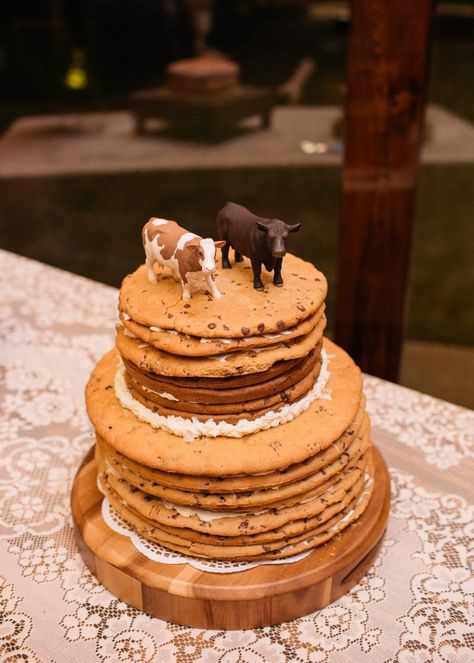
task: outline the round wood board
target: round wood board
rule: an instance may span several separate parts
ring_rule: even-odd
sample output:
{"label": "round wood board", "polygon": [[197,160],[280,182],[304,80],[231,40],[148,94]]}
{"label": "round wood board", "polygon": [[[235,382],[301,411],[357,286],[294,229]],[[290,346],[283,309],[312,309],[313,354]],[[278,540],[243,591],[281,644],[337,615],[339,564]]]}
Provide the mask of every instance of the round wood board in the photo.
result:
{"label": "round wood board", "polygon": [[140,610],[165,620],[186,626],[210,629],[242,629],[269,626],[301,617],[324,607],[348,592],[364,576],[376,557],[385,529],[390,503],[390,482],[386,465],[379,451],[374,447],[375,479],[374,491],[370,504],[362,516],[331,541],[317,548],[302,560],[294,563],[260,565],[249,570],[226,574],[203,572],[186,563],[177,565],[154,562],[139,552],[128,538],[111,530],[101,516],[102,495],[97,487],[97,472],[92,448],[77,473],[72,488],[71,499],[76,538],[85,563],[101,584],[117,597]]}

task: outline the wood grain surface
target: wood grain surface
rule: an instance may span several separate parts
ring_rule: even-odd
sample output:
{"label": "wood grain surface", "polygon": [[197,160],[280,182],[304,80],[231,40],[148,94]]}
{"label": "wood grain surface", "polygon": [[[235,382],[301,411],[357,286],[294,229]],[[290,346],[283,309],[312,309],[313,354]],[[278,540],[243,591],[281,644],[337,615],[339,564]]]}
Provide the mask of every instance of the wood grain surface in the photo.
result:
{"label": "wood grain surface", "polygon": [[390,483],[386,465],[378,450],[374,448],[375,486],[373,497],[364,515],[331,541],[319,547],[301,561],[290,564],[264,564],[249,570],[228,574],[219,574],[200,571],[189,564],[172,565],[155,562],[142,555],[132,544],[128,538],[111,530],[104,521],[101,514],[102,495],[97,488],[97,471],[92,448],[78,471],[72,488],[71,503],[77,541],[83,559],[90,570],[110,592],[130,605],[167,621],[194,627],[212,629],[236,629],[255,628],[285,622],[310,613],[329,604],[350,590],[365,574],[375,558],[384,533],[390,505]]}
{"label": "wood grain surface", "polygon": [[378,0],[360,0],[352,3],[352,18],[348,54],[347,99],[342,203],[339,233],[337,300],[336,305],[336,342],[350,354],[363,371],[393,381],[397,381],[404,327],[407,281],[427,83],[429,60],[430,29],[434,2],[430,0],[385,2]]}

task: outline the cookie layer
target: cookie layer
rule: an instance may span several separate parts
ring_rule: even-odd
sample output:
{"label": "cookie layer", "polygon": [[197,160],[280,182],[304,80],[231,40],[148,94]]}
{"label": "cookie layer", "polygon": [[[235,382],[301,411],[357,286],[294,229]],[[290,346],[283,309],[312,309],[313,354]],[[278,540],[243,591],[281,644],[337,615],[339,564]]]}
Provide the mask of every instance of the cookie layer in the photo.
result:
{"label": "cookie layer", "polygon": [[178,332],[174,329],[162,329],[156,326],[147,327],[138,323],[121,313],[120,318],[122,323],[127,330],[137,338],[146,343],[166,352],[182,356],[208,356],[272,345],[290,340],[310,333],[322,317],[324,313],[325,305],[323,304],[317,311],[305,320],[294,326],[280,332],[268,333],[261,333],[257,335],[234,338],[210,338],[194,336]]}
{"label": "cookie layer", "polygon": [[[247,535],[239,533],[229,537],[212,535],[206,540],[203,533],[191,534],[192,539],[182,535],[190,530],[179,528],[173,529],[152,520],[141,512],[151,509],[137,510],[136,505],[126,492],[117,493],[104,476],[102,479],[104,488],[113,506],[132,527],[146,537],[179,552],[199,557],[219,559],[271,559],[282,558],[319,545],[332,538],[360,516],[368,505],[373,489],[373,467],[370,462],[368,468],[354,481],[348,478],[341,480],[332,493],[327,496],[328,506],[321,506],[321,496],[310,505],[316,510],[316,515],[305,519],[307,524],[311,520],[310,529],[305,529],[305,522],[301,519],[288,521],[284,526],[278,526],[273,530],[266,530],[263,536],[267,539],[262,542],[262,533]],[[264,519],[266,514],[259,514],[260,520]],[[274,532],[277,538],[268,538]]]}
{"label": "cookie layer", "polygon": [[145,344],[138,339],[126,335],[123,328],[117,329],[116,345],[123,358],[131,362],[142,370],[159,375],[178,377],[217,377],[217,378],[263,372],[272,367],[276,362],[302,358],[307,356],[321,340],[326,324],[326,319],[324,315],[309,334],[287,341],[263,348],[242,351],[208,357],[183,357],[164,352],[152,346]]}
{"label": "cookie layer", "polygon": [[291,422],[241,438],[200,438],[187,442],[182,438],[142,422],[131,412],[122,407],[116,397],[113,386],[117,367],[118,356],[115,351],[108,353],[97,365],[92,374],[86,389],[86,404],[89,417],[98,435],[119,452],[143,465],[181,474],[219,476],[268,472],[306,460],[329,446],[342,435],[354,419],[360,403],[362,387],[361,374],[359,369],[345,352],[325,338],[323,346],[331,358],[329,366],[330,375],[326,385],[327,397],[314,400],[306,411]]}
{"label": "cookie layer", "polygon": [[277,508],[265,508],[249,513],[236,513],[228,511],[223,513],[212,512],[194,507],[183,507],[144,493],[114,473],[106,469],[99,474],[103,488],[110,487],[126,505],[142,516],[158,523],[178,527],[188,528],[200,532],[207,532],[214,535],[229,536],[262,532],[273,530],[291,521],[315,516],[331,505],[345,499],[346,493],[362,478],[368,459],[364,457],[352,468],[339,474],[329,488],[322,493],[318,491],[297,503],[280,504]]}
{"label": "cookie layer", "polygon": [[290,500],[297,502],[304,495],[315,489],[326,490],[337,474],[350,468],[367,451],[370,441],[367,425],[347,449],[331,462],[309,476],[303,479],[288,483],[280,487],[274,486],[268,489],[251,491],[228,493],[214,493],[183,491],[176,488],[164,486],[146,478],[142,468],[134,470],[104,455],[100,447],[95,448],[98,465],[101,469],[109,468],[132,485],[143,492],[182,506],[194,506],[200,508],[218,511],[249,511],[268,506],[277,507],[280,502],[290,503]]}
{"label": "cookie layer", "polygon": [[204,338],[234,338],[280,332],[295,326],[315,313],[325,301],[327,290],[327,280],[312,264],[288,253],[284,258],[282,274],[284,281],[283,288],[275,287],[271,282],[272,274],[262,274],[265,291],[254,290],[250,261],[246,258],[229,270],[217,270],[216,280],[222,299],[215,300],[205,293],[205,283],[202,278],[196,280],[197,289],[189,302],[183,303],[181,296],[181,285],[174,280],[166,269],[158,274],[158,283],[149,283],[144,264],[124,279],[120,290],[119,310],[132,320],[146,327],[154,326],[165,329],[173,329],[181,333]]}
{"label": "cookie layer", "polygon": [[119,467],[137,474],[152,483],[167,487],[195,493],[218,494],[234,493],[272,489],[303,479],[318,471],[334,461],[349,448],[356,436],[360,435],[362,425],[369,427],[370,423],[364,408],[365,403],[363,398],[354,420],[346,431],[326,449],[300,463],[296,463],[290,466],[281,468],[276,471],[256,474],[243,474],[217,477],[188,475],[179,473],[165,472],[159,469],[142,465],[118,452],[101,438],[97,436],[97,444],[102,454],[113,467]]}

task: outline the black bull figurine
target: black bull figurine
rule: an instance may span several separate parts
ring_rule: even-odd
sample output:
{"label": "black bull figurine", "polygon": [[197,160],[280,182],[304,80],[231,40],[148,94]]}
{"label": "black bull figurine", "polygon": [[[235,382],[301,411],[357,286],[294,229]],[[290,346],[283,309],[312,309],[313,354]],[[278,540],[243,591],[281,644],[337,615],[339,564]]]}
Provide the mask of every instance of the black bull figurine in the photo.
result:
{"label": "black bull figurine", "polygon": [[229,202],[219,211],[217,218],[218,238],[227,242],[222,249],[222,267],[229,270],[232,266],[229,260],[229,250],[231,246],[235,250],[235,262],[242,262],[242,256],[248,257],[251,261],[254,279],[254,289],[263,291],[264,287],[261,277],[261,266],[264,265],[268,272],[274,270],[273,284],[277,286],[283,286],[283,280],[281,274],[282,262],[286,252],[286,242],[289,233],[297,232],[302,224],[289,225],[278,219],[269,219],[257,216],[241,205]]}

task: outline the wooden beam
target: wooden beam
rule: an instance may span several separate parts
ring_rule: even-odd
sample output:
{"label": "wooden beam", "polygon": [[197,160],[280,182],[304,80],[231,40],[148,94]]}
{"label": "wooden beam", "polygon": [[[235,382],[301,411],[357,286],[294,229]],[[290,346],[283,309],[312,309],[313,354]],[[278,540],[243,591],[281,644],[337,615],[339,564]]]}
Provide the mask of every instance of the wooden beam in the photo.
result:
{"label": "wooden beam", "polygon": [[353,0],[348,53],[348,94],[346,112],[346,136],[338,256],[338,279],[336,297],[336,341],[351,354],[364,371],[391,380],[397,380],[403,334],[408,270],[429,64],[430,38],[434,0]]}

